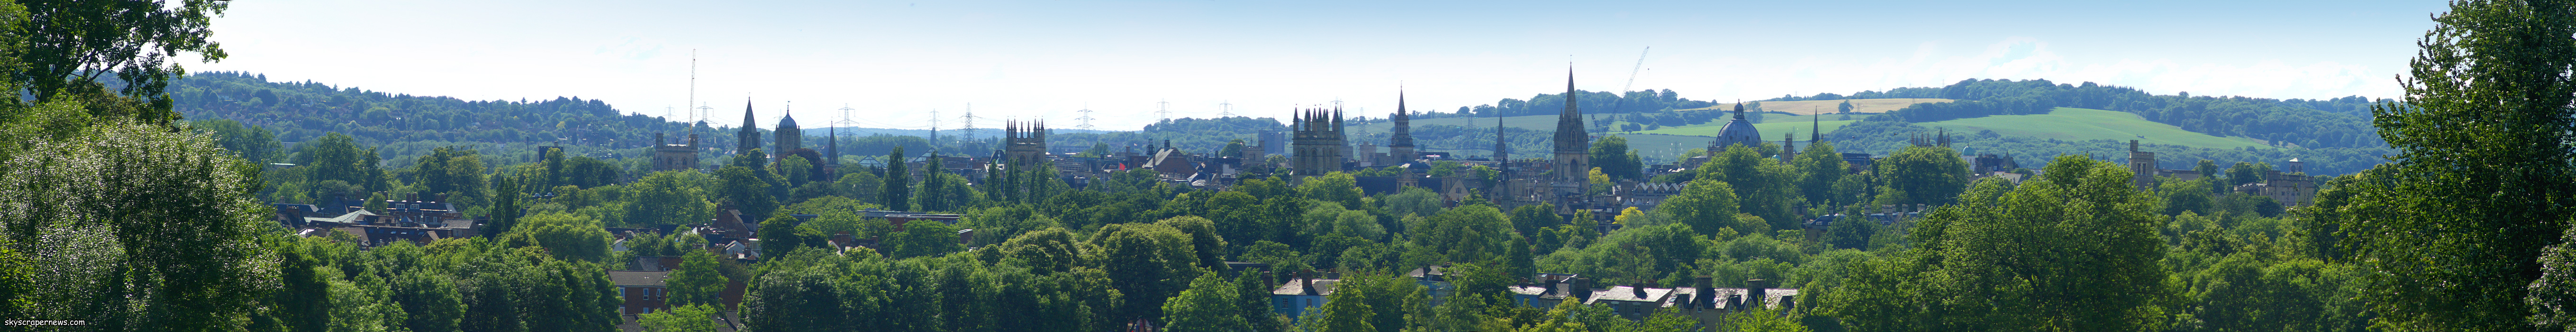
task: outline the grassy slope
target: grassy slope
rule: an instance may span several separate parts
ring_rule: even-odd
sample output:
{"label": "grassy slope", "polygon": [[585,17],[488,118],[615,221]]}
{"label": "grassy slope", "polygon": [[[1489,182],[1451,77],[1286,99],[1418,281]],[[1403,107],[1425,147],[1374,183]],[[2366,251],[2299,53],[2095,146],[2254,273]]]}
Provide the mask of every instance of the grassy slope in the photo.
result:
{"label": "grassy slope", "polygon": [[2131,113],[2105,110],[2066,108],[2060,107],[2045,115],[2005,115],[1922,123],[1915,125],[1930,128],[1945,128],[1954,133],[1972,133],[1982,130],[1991,130],[2000,135],[2067,140],[2081,140],[2102,139],[2121,141],[2136,139],[2149,143],[2181,145],[2205,148],[2233,148],[2266,146],[2259,141],[2241,137],[2220,137],[2183,130],[2175,126],[2149,121]]}
{"label": "grassy slope", "polygon": [[[1927,98],[1914,99],[1902,98],[1881,99],[1820,100],[1814,101],[1781,101],[1759,102],[1764,110],[1800,114],[1831,113],[1836,111],[1838,105],[1846,101],[1854,105],[1854,113],[1881,113],[1898,109],[1917,103],[1927,103],[1950,102],[1950,99]],[[1732,110],[1734,106],[1731,102],[1694,110]]]}

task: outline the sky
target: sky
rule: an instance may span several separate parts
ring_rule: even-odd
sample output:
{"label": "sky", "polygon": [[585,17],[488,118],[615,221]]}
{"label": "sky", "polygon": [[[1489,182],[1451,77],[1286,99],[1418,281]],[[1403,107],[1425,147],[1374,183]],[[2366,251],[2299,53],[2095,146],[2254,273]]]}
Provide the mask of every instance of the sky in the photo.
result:
{"label": "sky", "polygon": [[1568,72],[1585,91],[1673,90],[1686,99],[1727,101],[1944,85],[1967,79],[2041,79],[2135,87],[2157,94],[2232,95],[2269,98],[2395,97],[2417,40],[2446,5],[2438,1],[1600,1],[704,1],[279,0],[234,2],[212,28],[230,57],[216,63],[185,62],[188,70],[256,72],[274,81],[309,81],[384,92],[480,100],[599,99],[627,112],[686,120],[694,103],[716,126],[739,126],[747,100],[764,129],[789,112],[807,129],[838,122],[864,127],[949,130],[967,125],[994,129],[1007,120],[1045,120],[1051,128],[1076,128],[1086,108],[1096,129],[1132,130],[1154,122],[1163,108],[1173,117],[1283,117],[1295,108],[1342,103],[1347,114],[1380,117],[1394,110],[1399,90],[1412,111],[1443,111],[1563,90]]}

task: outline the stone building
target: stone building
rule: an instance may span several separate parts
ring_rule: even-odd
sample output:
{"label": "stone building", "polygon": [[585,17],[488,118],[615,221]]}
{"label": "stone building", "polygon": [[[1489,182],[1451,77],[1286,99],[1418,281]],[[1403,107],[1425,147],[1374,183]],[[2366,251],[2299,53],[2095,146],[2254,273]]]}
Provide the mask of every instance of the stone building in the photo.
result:
{"label": "stone building", "polygon": [[685,170],[694,169],[698,161],[697,153],[699,140],[697,134],[689,134],[685,144],[667,144],[664,134],[656,133],[654,139],[653,170],[657,172],[662,171]]}
{"label": "stone building", "polygon": [[1420,158],[1409,129],[1409,115],[1405,105],[1403,93],[1399,92],[1397,110],[1390,118],[1393,125],[1388,142],[1390,160],[1380,161],[1379,165],[1392,165],[1408,163]]}
{"label": "stone building", "polygon": [[1345,170],[1343,166],[1349,152],[1345,136],[1341,110],[1337,108],[1328,110],[1318,108],[1302,110],[1292,121],[1293,139],[1292,174],[1299,178],[1322,175]]}
{"label": "stone building", "polygon": [[1005,156],[1008,167],[1029,167],[1024,165],[1038,165],[1046,163],[1047,139],[1047,130],[1043,121],[1023,122],[1014,121],[1006,123],[1005,134]]}

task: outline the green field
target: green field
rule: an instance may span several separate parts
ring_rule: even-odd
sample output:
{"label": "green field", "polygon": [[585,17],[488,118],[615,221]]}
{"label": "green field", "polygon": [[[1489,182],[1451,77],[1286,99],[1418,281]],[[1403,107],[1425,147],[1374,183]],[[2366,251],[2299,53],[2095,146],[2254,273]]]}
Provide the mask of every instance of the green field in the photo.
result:
{"label": "green field", "polygon": [[[1782,122],[1760,123],[1754,125],[1757,130],[1762,133],[1765,139],[1770,139],[1776,137],[1781,133],[1795,133],[1802,142],[1812,128],[1819,127],[1825,132],[1830,132],[1844,125],[1856,122],[1858,120],[1836,120],[1834,121],[1823,121],[1812,124],[1804,121],[1794,122]],[[1712,122],[1718,125],[1704,125],[1685,127],[1673,127],[1654,130],[1648,130],[1628,133],[1639,134],[1662,134],[1666,135],[1715,136],[1722,128],[1722,122]]]}
{"label": "green field", "polygon": [[2059,107],[2046,115],[2004,115],[1942,121],[1915,124],[1927,128],[1945,128],[1955,134],[1973,133],[1982,130],[1990,130],[2005,136],[2070,140],[2086,140],[2101,139],[2118,141],[2141,140],[2147,143],[2180,145],[2205,148],[2234,148],[2267,146],[2260,141],[2241,137],[2220,137],[2184,130],[2172,125],[2153,122],[2127,112]]}

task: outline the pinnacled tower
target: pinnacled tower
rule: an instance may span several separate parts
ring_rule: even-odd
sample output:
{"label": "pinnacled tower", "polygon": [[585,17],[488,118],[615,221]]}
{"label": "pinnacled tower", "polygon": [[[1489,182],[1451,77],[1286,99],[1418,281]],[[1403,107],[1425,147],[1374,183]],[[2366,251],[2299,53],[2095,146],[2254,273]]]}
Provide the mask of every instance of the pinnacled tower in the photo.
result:
{"label": "pinnacled tower", "polygon": [[1393,125],[1388,145],[1391,158],[1391,164],[1400,164],[1410,162],[1418,158],[1413,138],[1409,135],[1409,116],[1405,104],[1403,94],[1400,90],[1398,108],[1391,118]]}
{"label": "pinnacled tower", "polygon": [[1292,174],[1299,177],[1318,176],[1343,170],[1342,166],[1349,150],[1345,142],[1341,109],[1328,109],[1316,108],[1302,110],[1292,121],[1294,154],[1292,164]]}
{"label": "pinnacled tower", "polygon": [[751,101],[747,99],[744,117],[742,125],[737,134],[737,149],[736,153],[747,153],[758,148],[761,143],[761,139],[756,128],[756,122],[754,115]]}
{"label": "pinnacled tower", "polygon": [[1047,150],[1046,136],[1047,130],[1042,120],[1029,122],[1013,121],[1007,122],[1005,130],[1005,154],[1009,163],[1008,167],[1036,167],[1046,162],[1045,154]]}

